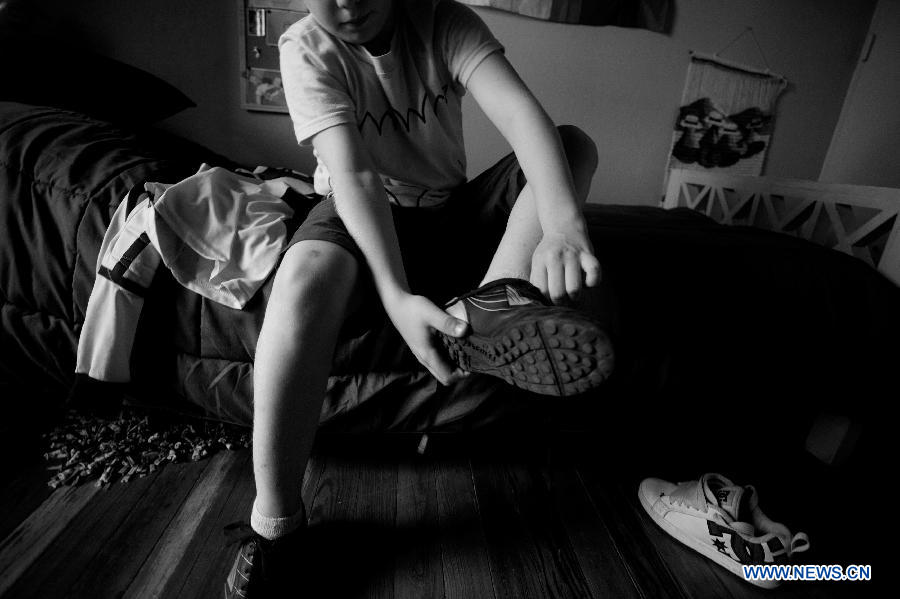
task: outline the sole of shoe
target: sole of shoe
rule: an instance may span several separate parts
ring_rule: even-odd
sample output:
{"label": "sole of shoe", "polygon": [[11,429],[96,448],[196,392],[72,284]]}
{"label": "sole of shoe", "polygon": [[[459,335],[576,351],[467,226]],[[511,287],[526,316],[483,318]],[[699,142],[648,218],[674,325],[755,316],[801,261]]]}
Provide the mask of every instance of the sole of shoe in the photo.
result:
{"label": "sole of shoe", "polygon": [[528,316],[508,323],[488,336],[473,333],[463,338],[438,334],[452,361],[464,370],[498,377],[510,384],[534,393],[564,397],[583,393],[599,386],[609,377],[613,368],[613,355],[609,338],[596,322],[576,311],[553,307],[533,311]]}
{"label": "sole of shoe", "polygon": [[643,489],[639,487],[638,494],[641,504],[644,509],[657,525],[678,541],[701,554],[746,582],[762,588],[772,589],[780,586],[780,581],[772,580],[750,580],[745,578],[741,564],[725,556],[714,547],[683,531],[668,521],[654,510]]}

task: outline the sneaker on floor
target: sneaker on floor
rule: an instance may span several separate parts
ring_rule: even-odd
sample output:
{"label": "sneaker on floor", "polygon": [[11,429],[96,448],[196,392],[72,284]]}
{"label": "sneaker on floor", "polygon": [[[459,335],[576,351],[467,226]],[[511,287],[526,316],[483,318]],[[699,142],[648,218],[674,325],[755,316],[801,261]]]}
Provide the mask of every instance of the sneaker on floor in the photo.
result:
{"label": "sneaker on floor", "polygon": [[225,526],[225,534],[234,542],[238,542],[239,546],[236,557],[224,585],[224,599],[252,599],[286,597],[293,597],[297,595],[297,588],[292,588],[291,581],[296,581],[296,571],[303,558],[301,551],[304,534],[306,530],[305,526],[275,540],[268,540],[257,534],[246,521]]}
{"label": "sneaker on floor", "polygon": [[773,588],[780,583],[776,580],[756,580],[744,579],[743,565],[787,564],[791,555],[809,549],[808,537],[802,532],[792,536],[787,527],[768,518],[759,508],[757,494],[753,486],[738,486],[719,474],[709,473],[696,480],[677,484],[656,478],[647,478],[640,483],[638,495],[645,510],[662,529],[673,537],[747,581],[764,588]]}
{"label": "sneaker on floor", "polygon": [[571,308],[555,306],[546,300],[538,288],[521,279],[501,279],[487,284],[451,301],[448,306],[460,300],[465,308],[471,332],[462,339],[439,333],[451,360],[464,370],[498,377],[515,386],[544,395],[567,396],[582,393],[602,384],[612,372],[613,360],[612,344],[598,322],[588,314]]}

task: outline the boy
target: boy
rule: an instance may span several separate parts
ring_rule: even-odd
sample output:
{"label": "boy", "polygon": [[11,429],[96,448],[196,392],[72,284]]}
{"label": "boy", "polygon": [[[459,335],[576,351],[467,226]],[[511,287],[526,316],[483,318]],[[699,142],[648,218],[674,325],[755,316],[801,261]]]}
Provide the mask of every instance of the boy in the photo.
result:
{"label": "boy", "polygon": [[[419,361],[444,385],[469,371],[492,374],[531,391],[555,395],[577,394],[601,383],[613,367],[609,340],[593,319],[571,308],[551,305],[576,298],[583,285],[594,286],[601,276],[581,212],[596,165],[596,149],[588,137],[573,127],[557,129],[505,59],[502,48],[473,11],[450,0],[306,0],[310,15],[292,26],[280,39],[281,71],[291,117],[299,143],[312,143],[317,159],[316,188],[329,197],[316,206],[293,237],[276,275],[255,355],[253,457],[257,494],[247,532],[226,584],[226,597],[246,597],[275,592],[300,544],[306,517],[299,490],[316,429],[339,329],[380,304]],[[461,125],[461,96],[468,90],[515,151],[483,175],[466,184]],[[474,286],[444,311],[433,304]],[[443,344],[456,364],[448,363]]]}

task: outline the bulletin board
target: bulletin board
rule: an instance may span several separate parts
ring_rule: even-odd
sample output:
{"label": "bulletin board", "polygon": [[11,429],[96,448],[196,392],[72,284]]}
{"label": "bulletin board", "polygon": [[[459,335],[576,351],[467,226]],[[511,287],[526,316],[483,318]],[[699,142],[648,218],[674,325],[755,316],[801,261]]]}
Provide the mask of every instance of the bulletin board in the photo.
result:
{"label": "bulletin board", "polygon": [[240,45],[241,63],[241,107],[248,110],[288,113],[279,68],[279,54],[277,44],[279,37],[288,27],[308,13],[303,0],[237,0],[241,11],[241,41]]}

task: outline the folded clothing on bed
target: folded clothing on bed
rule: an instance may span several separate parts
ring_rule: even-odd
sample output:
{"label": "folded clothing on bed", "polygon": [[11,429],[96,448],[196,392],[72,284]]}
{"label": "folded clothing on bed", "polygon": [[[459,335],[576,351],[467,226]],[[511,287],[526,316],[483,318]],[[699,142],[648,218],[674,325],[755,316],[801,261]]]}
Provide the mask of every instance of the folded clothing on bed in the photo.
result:
{"label": "folded clothing on bed", "polygon": [[[141,310],[160,263],[164,264],[180,284],[204,297],[235,309],[241,309],[263,284],[275,267],[290,231],[316,201],[306,183],[289,177],[262,179],[203,164],[197,173],[174,184],[151,182],[133,188],[114,214],[101,244],[96,277],[79,338],[76,371],[99,381],[123,383],[130,381],[131,354]],[[311,195],[304,196],[297,191],[298,187]]]}
{"label": "folded clothing on bed", "polygon": [[174,184],[156,183],[145,184],[154,217],[148,224],[147,232],[151,243],[178,282],[199,294],[224,305],[241,309],[257,291],[275,267],[292,224],[301,218],[317,200],[309,188],[306,196],[295,193],[290,181],[284,176],[267,180],[235,173],[221,167],[210,167],[204,163],[196,174]]}

